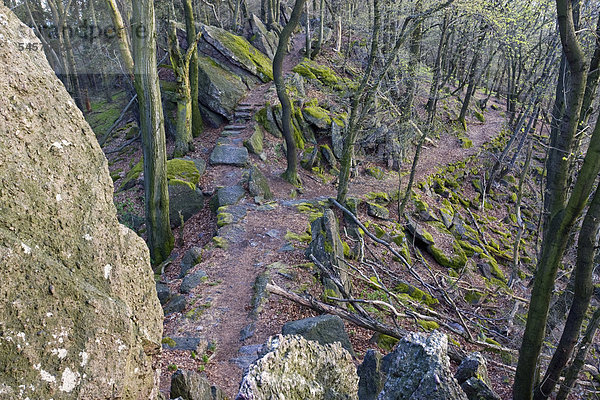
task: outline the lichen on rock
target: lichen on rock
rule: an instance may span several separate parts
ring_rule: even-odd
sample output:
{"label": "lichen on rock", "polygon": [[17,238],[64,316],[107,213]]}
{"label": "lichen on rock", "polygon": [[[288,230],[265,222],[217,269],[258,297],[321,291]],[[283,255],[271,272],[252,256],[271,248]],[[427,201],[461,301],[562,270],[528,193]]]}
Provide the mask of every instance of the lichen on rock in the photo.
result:
{"label": "lichen on rock", "polygon": [[41,52],[18,51],[17,42],[39,42],[30,29],[21,23],[9,9],[0,5],[0,32],[4,45],[0,46],[0,64],[12,71],[8,78],[0,80],[0,197],[0,268],[3,272],[3,281],[0,287],[0,388],[14,398],[55,398],[66,399],[135,398],[154,399],[158,393],[153,359],[160,351],[163,317],[155,286],[147,248],[142,239],[118,222],[113,201],[113,187],[106,160],[91,129],[52,70]]}

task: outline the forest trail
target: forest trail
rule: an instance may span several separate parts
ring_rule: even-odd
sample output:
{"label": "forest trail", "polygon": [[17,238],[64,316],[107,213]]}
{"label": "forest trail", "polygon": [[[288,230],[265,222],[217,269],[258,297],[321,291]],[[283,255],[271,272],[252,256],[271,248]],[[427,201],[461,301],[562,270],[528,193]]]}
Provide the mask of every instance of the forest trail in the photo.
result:
{"label": "forest trail", "polygon": [[[285,236],[288,231],[298,234],[304,233],[309,223],[309,216],[297,210],[298,203],[318,201],[336,195],[336,186],[330,182],[323,183],[303,169],[298,170],[304,185],[302,191],[297,191],[279,177],[286,167],[284,157],[276,152],[277,146],[267,144],[265,161],[252,154],[251,160],[266,176],[274,196],[274,201],[259,205],[248,195],[227,211],[235,215],[234,222],[219,229],[218,234],[228,239],[228,249],[215,248],[203,251],[202,262],[189,273],[202,269],[208,276],[208,281],[191,292],[187,316],[176,313],[165,316],[164,336],[174,338],[200,338],[204,341],[216,341],[216,350],[202,360],[202,353],[192,359],[189,351],[165,349],[162,362],[161,390],[168,391],[170,382],[169,365],[195,370],[205,370],[211,383],[223,388],[229,396],[234,396],[239,386],[244,366],[252,357],[253,345],[264,343],[269,336],[279,332],[285,320],[271,309],[256,317],[252,315],[253,287],[258,276],[266,271],[286,277],[285,265],[290,266],[305,263],[303,244],[288,241]],[[418,168],[416,182],[433,173],[440,167],[466,158],[481,151],[482,145],[498,134],[503,127],[504,119],[500,112],[488,109],[485,123],[470,122],[467,134],[474,144],[470,149],[463,148],[456,136],[446,133],[424,150]],[[165,271],[172,290],[179,291],[179,260],[186,251],[195,246],[202,247],[209,241],[216,223],[214,215],[207,206],[200,214],[186,222],[184,233],[184,244],[176,250],[180,257]],[[192,156],[206,158],[218,140],[225,140],[232,145],[241,147],[243,140],[252,135],[254,123],[250,115],[232,124],[239,125],[236,135],[223,135],[223,130],[214,131],[209,139],[205,137]],[[202,187],[209,192],[219,187],[236,185],[243,180],[244,169],[225,165],[210,166],[202,180]],[[382,181],[362,174],[351,181],[350,196],[363,197],[370,192],[388,192],[398,188],[398,175],[390,171]],[[272,83],[260,85],[250,92],[241,103],[244,109],[257,111],[264,103]],[[285,59],[284,70],[287,74],[302,59],[303,35],[298,35],[294,41],[293,51]],[[285,318],[296,313],[298,318],[308,315],[308,311],[298,311],[297,307],[280,303],[279,307],[287,307]],[[282,141],[267,135],[265,142],[278,143]],[[411,165],[405,165],[403,171],[409,170]],[[280,300],[271,298],[271,302]]]}

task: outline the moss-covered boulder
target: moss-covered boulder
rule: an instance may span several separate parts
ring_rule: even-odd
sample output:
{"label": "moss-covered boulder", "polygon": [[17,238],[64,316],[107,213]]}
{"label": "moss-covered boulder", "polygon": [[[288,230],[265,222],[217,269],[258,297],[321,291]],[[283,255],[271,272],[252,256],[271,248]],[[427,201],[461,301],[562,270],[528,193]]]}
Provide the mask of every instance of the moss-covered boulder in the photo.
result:
{"label": "moss-covered boulder", "polygon": [[204,196],[198,185],[201,175],[196,162],[190,159],[172,159],[167,162],[167,170],[169,201],[169,210],[171,226],[177,227],[203,209],[204,205]]}
{"label": "moss-covered boulder", "polygon": [[238,67],[243,69],[256,76],[264,82],[272,81],[273,77],[272,64],[271,60],[248,42],[245,38],[233,34],[223,29],[213,26],[203,25],[201,29],[202,33],[202,39],[208,43],[230,62]]}
{"label": "moss-covered boulder", "polygon": [[322,84],[329,87],[338,88],[338,86],[342,80],[331,68],[319,64],[314,61],[307,59],[305,59],[293,68],[293,71],[308,79],[317,80]]}
{"label": "moss-covered boulder", "polygon": [[389,211],[387,208],[376,203],[371,202],[367,202],[367,212],[370,216],[381,219],[385,219],[384,220],[389,218]]}
{"label": "moss-covered boulder", "polygon": [[251,167],[248,182],[248,187],[249,191],[252,196],[257,197],[263,200],[269,200],[273,199],[273,195],[269,186],[268,180],[266,178],[259,168],[255,166]]}
{"label": "moss-covered boulder", "polygon": [[243,81],[236,75],[219,65],[212,59],[208,57],[199,57],[199,101],[211,111],[231,120],[233,117],[236,106],[246,93],[247,88]]}
{"label": "moss-covered boulder", "polygon": [[319,167],[321,159],[321,154],[318,145],[314,147],[306,147],[302,155],[300,162],[301,166],[306,170],[311,171],[315,167]]}
{"label": "moss-covered boulder", "polygon": [[23,25],[9,9],[0,4],[0,36],[5,44],[0,47],[0,64],[3,70],[12,71],[9,78],[0,80],[0,254],[2,277],[0,293],[0,397],[8,399],[106,399],[110,398],[155,399],[158,393],[155,357],[160,353],[163,315],[157,295],[147,247],[141,238],[118,222],[113,199],[113,189],[107,162],[93,132],[46,60],[42,51],[19,51],[15,43],[39,43],[32,30]]}
{"label": "moss-covered boulder", "polygon": [[322,155],[325,160],[330,167],[335,168],[337,165],[337,160],[333,152],[329,146],[325,144],[326,145],[320,145],[319,147]]}
{"label": "moss-covered boulder", "polygon": [[315,105],[313,106],[307,106],[303,108],[302,113],[305,120],[312,124],[318,129],[323,131],[327,131],[331,126],[332,120],[330,116],[328,111],[321,107]]}
{"label": "moss-covered boulder", "polygon": [[261,20],[256,15],[252,14],[249,20],[252,34],[249,39],[251,44],[271,59],[273,59],[277,49],[278,41],[278,36],[274,31],[269,31]]}
{"label": "moss-covered boulder", "polygon": [[282,138],[283,136],[282,132],[277,123],[272,109],[268,103],[265,107],[256,112],[254,118],[266,131],[272,135],[277,138]]}
{"label": "moss-covered boulder", "polygon": [[452,234],[446,229],[444,225],[438,222],[430,222],[426,225],[435,233],[435,242],[427,247],[427,250],[440,265],[449,268],[457,270],[462,268],[466,265],[467,257],[458,240],[454,238]]}
{"label": "moss-covered boulder", "polygon": [[253,133],[248,139],[244,141],[244,145],[248,150],[249,152],[254,154],[259,155],[263,152],[263,147],[264,133],[263,129],[259,125],[255,125],[255,128]]}

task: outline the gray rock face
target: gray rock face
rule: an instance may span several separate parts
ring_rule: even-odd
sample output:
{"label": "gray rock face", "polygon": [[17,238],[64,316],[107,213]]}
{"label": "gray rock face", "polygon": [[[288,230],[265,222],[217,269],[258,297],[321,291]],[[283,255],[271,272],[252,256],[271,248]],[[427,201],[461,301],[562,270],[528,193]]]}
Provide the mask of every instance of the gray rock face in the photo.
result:
{"label": "gray rock face", "polygon": [[196,265],[201,262],[202,258],[202,248],[198,247],[191,247],[184,255],[180,263],[180,269],[181,267],[179,278],[182,278],[186,275],[188,271]]}
{"label": "gray rock face", "polygon": [[0,4],[0,64],[3,70],[11,72],[0,79],[0,231],[0,268],[3,277],[0,294],[0,397],[15,399],[103,399],[113,397],[155,399],[159,393],[155,383],[158,377],[153,367],[153,358],[160,350],[163,317],[156,291],[147,248],[142,239],[118,222],[113,201],[113,187],[106,160],[91,129],[40,51],[19,51],[15,43],[39,43],[31,29],[22,24],[8,8]]}
{"label": "gray rock face", "polygon": [[177,227],[181,225],[181,219],[182,217],[184,222],[202,210],[204,206],[204,196],[199,188],[195,188],[193,189],[187,184],[175,181],[171,181],[168,186],[169,198],[169,210],[171,226],[173,227]]}
{"label": "gray rock face", "polygon": [[187,300],[185,296],[183,295],[176,295],[170,299],[166,304],[164,307],[164,314],[167,315],[176,312],[182,312],[185,308],[187,305]]}
{"label": "gray rock face", "polygon": [[367,212],[370,216],[381,219],[385,219],[384,220],[389,218],[389,210],[386,208],[382,206],[375,203],[369,202],[367,202]]}
{"label": "gray rock face", "polygon": [[307,318],[300,320],[288,322],[282,327],[282,335],[299,335],[308,340],[316,341],[322,345],[339,342],[353,357],[355,354],[344,326],[343,322],[340,317],[332,315],[322,315],[315,317]]}
{"label": "gray rock face", "polygon": [[225,187],[218,189],[216,193],[211,200],[211,209],[216,212],[219,208],[224,206],[233,205],[239,202],[245,195],[245,191],[243,187],[238,185],[229,187]]}
{"label": "gray rock face", "polygon": [[185,277],[182,282],[180,288],[180,292],[184,294],[188,294],[193,289],[200,285],[201,283],[207,279],[207,275],[205,271],[201,270],[196,272]]}
{"label": "gray rock face", "polygon": [[272,200],[273,196],[266,178],[259,169],[255,166],[253,166],[250,171],[250,174],[248,184],[249,191],[251,195],[257,197],[261,197],[265,200]]}
{"label": "gray rock face", "polygon": [[339,343],[329,344],[324,346],[297,336],[283,336],[279,335],[270,338],[264,348],[267,353],[261,358],[249,367],[248,374],[244,377],[236,400],[265,399],[316,400],[357,400],[358,378],[351,356]]}
{"label": "gray rock face", "polygon": [[342,159],[343,145],[343,138],[342,134],[344,128],[338,124],[334,121],[331,126],[331,137],[333,153],[338,159]]}
{"label": "gray rock face", "polygon": [[217,145],[211,154],[210,159],[210,164],[220,165],[218,164],[227,165],[231,165],[241,167],[246,166],[248,162],[248,152],[247,148],[243,147],[239,147],[228,145]]}
{"label": "gray rock face", "polygon": [[250,137],[250,138],[244,141],[244,145],[248,150],[251,153],[259,155],[263,152],[263,146],[264,134],[263,130],[259,125],[255,125],[255,129],[254,133]]}
{"label": "gray rock face", "polygon": [[431,335],[427,336],[416,333],[411,333],[401,340],[393,352],[384,357],[384,369],[388,374],[382,391],[377,399],[384,400],[419,400],[423,399],[434,400],[466,400],[467,397],[450,371],[449,359],[447,353],[447,336],[435,330]]}
{"label": "gray rock face", "polygon": [[457,370],[455,376],[461,387],[466,394],[469,400],[500,400],[500,398],[492,389],[487,370],[487,364],[485,359],[478,351],[470,354],[462,361]]}
{"label": "gray rock face", "polygon": [[252,14],[250,20],[251,30],[252,34],[250,41],[256,48],[265,54],[272,60],[277,50],[278,40],[278,36],[273,32],[269,32],[261,20],[256,15]]}
{"label": "gray rock face", "polygon": [[367,351],[363,360],[363,363],[358,367],[357,371],[359,378],[359,383],[358,396],[360,400],[375,400],[383,388],[384,379],[384,375],[381,369],[382,354],[377,351],[372,349]]}
{"label": "gray rock face", "polygon": [[199,57],[199,101],[211,111],[231,120],[233,116],[237,104],[246,93],[247,87],[239,77],[222,67],[209,57]]}
{"label": "gray rock face", "polygon": [[[344,259],[343,248],[339,231],[339,225],[336,217],[331,209],[326,209],[324,213],[323,217],[317,219],[311,224],[312,240],[305,253],[306,257],[310,259],[310,255],[313,255],[318,261],[335,274],[342,284],[348,294],[351,290],[351,282],[343,264],[338,261],[338,259]],[[331,290],[338,295],[339,292],[338,287],[327,278],[323,282],[326,288]]]}
{"label": "gray rock face", "polygon": [[162,305],[166,304],[172,296],[172,294],[167,284],[163,283],[157,282],[156,287],[158,298],[161,304]]}
{"label": "gray rock face", "polygon": [[171,390],[170,395],[172,398],[179,397],[184,400],[224,400],[227,398],[223,392],[218,387],[211,385],[207,379],[194,372],[185,370],[178,370],[172,375],[171,382]]}

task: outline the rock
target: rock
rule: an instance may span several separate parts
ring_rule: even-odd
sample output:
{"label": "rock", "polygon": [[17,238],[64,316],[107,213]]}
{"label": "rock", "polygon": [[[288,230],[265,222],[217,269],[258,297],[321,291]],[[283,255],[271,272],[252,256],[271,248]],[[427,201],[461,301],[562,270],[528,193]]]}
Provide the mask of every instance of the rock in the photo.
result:
{"label": "rock", "polygon": [[358,368],[357,371],[359,378],[358,396],[360,400],[376,400],[383,387],[385,381],[383,372],[381,370],[381,365],[382,355],[378,351],[370,349],[366,353],[362,363]]}
{"label": "rock", "polygon": [[249,181],[248,182],[249,192],[252,196],[261,198],[265,200],[269,200],[273,199],[273,195],[270,189],[269,184],[266,178],[259,169],[255,166],[253,166],[250,171]]}
{"label": "rock", "polygon": [[338,342],[354,357],[356,357],[343,323],[339,316],[329,315],[323,315],[315,317],[307,318],[300,320],[288,322],[282,327],[282,335],[299,335],[308,340],[316,341],[323,345]]}
{"label": "rock", "polygon": [[253,318],[257,318],[267,300],[268,300],[269,293],[266,289],[267,284],[271,281],[271,276],[268,270],[261,273],[257,276],[253,285],[253,294],[251,302],[252,309],[251,311],[251,315]]}
{"label": "rock", "polygon": [[368,175],[378,180],[383,180],[385,177],[385,171],[382,169],[376,166],[371,166],[373,167],[367,167],[365,170],[367,174]]}
{"label": "rock", "polygon": [[180,227],[182,218],[184,222],[202,210],[204,206],[204,196],[199,188],[193,188],[187,183],[176,180],[170,180],[168,185],[169,199],[169,211],[171,226],[174,227]]}
{"label": "rock", "polygon": [[430,233],[426,231],[423,227],[414,220],[407,215],[407,228],[410,233],[413,237],[421,242],[426,245],[434,244],[433,238]]}
{"label": "rock", "polygon": [[337,161],[333,152],[329,146],[327,145],[320,145],[320,149],[322,154],[324,158],[330,166],[330,167],[335,168],[337,165]]}
{"label": "rock", "polygon": [[220,207],[237,204],[245,195],[245,191],[243,187],[239,185],[234,186],[219,188],[216,193],[211,200],[211,209],[216,212]]}
{"label": "rock", "polygon": [[463,359],[456,372],[455,377],[460,385],[467,380],[472,377],[477,377],[483,380],[485,383],[490,384],[489,377],[487,371],[487,363],[485,359],[480,352],[473,352],[468,355]]}
{"label": "rock", "polygon": [[263,129],[259,125],[255,125],[255,129],[253,134],[251,135],[249,139],[245,140],[243,144],[248,150],[251,153],[259,155],[263,152],[263,144],[264,136]]}
{"label": "rock", "polygon": [[313,125],[318,129],[323,131],[327,131],[331,127],[332,121],[331,117],[329,115],[328,111],[318,106],[307,106],[302,110],[302,114],[306,121],[307,121]]}
{"label": "rock", "polygon": [[283,336],[279,335],[270,338],[264,348],[266,354],[249,367],[249,371],[243,378],[236,400],[255,399],[298,399],[309,400],[338,399],[357,400],[358,379],[351,355],[338,343],[328,344],[323,346],[316,342],[307,340],[299,336]]}
{"label": "rock", "polygon": [[158,371],[153,368],[156,355],[160,353],[163,315],[157,295],[147,247],[141,238],[118,222],[113,199],[113,186],[106,159],[91,129],[40,51],[19,51],[15,43],[40,43],[31,29],[26,26],[6,7],[0,4],[0,64],[5,71],[10,71],[0,82],[0,254],[1,281],[0,296],[0,397],[10,399],[101,399],[116,398],[155,399],[158,394]]}
{"label": "rock", "polygon": [[164,307],[164,314],[166,315],[177,312],[181,312],[186,308],[187,304],[187,300],[185,296],[183,295],[177,295],[173,297],[172,297]]}
{"label": "rock", "polygon": [[210,163],[216,165],[231,165],[235,166],[242,167],[246,166],[248,162],[248,150],[244,147],[239,147],[228,145],[217,145],[213,150],[210,156]]}
{"label": "rock", "polygon": [[212,59],[208,57],[199,56],[199,101],[209,110],[230,120],[233,118],[234,112],[237,105],[246,93],[247,87],[241,79],[233,73],[225,69]]}
{"label": "rock", "polygon": [[[211,128],[218,128],[229,121],[222,115],[213,111],[202,104],[199,104],[200,111],[203,123]],[[233,110],[229,111],[233,113]]]}
{"label": "rock", "polygon": [[233,363],[243,370],[245,375],[247,373],[250,365],[259,359],[259,355],[262,351],[263,345],[261,344],[255,344],[241,347],[238,352],[239,356],[230,360]]}
{"label": "rock", "polygon": [[191,268],[200,263],[202,259],[202,248],[198,247],[191,247],[184,255],[180,263],[180,272],[179,279],[183,278]]}
{"label": "rock", "polygon": [[300,162],[301,166],[308,171],[312,171],[312,168],[319,165],[321,159],[319,149],[318,147],[307,147],[304,151]]}
{"label": "rock", "polygon": [[469,400],[500,400],[500,397],[491,388],[491,383],[489,379],[485,358],[478,352],[472,352],[460,364],[455,374],[455,377],[463,390],[466,394]]}
{"label": "rock", "polygon": [[255,330],[255,324],[256,323],[252,322],[251,323],[244,327],[240,332],[240,341],[242,342],[254,336]]}
{"label": "rock", "polygon": [[397,399],[418,400],[424,399],[433,400],[467,400],[466,396],[451,373],[447,351],[447,336],[435,330],[431,335],[427,336],[416,333],[410,333],[401,340],[394,351],[383,358],[384,370],[386,374],[385,383],[383,389],[377,398],[381,400]]}
{"label": "rock", "polygon": [[331,125],[331,139],[333,152],[335,156],[339,159],[341,159],[343,150],[343,135],[342,137],[344,127],[340,125],[334,120]]}
{"label": "rock", "polygon": [[501,400],[500,396],[496,393],[482,380],[475,377],[472,377],[460,385],[469,400]]}
{"label": "rock", "polygon": [[197,169],[200,176],[201,177],[203,176],[206,171],[207,165],[206,161],[205,161],[201,158],[195,158],[185,157],[184,160],[189,160],[193,162]]}
{"label": "rock", "polygon": [[158,297],[159,300],[161,305],[163,305],[167,303],[172,296],[172,294],[167,284],[159,282],[157,282],[156,285],[156,289]]}
{"label": "rock", "polygon": [[[322,217],[316,219],[311,225],[312,239],[305,253],[306,256],[309,260],[311,255],[318,261],[331,271],[337,272],[337,277],[342,283],[347,293],[351,293],[351,280],[346,270],[346,266],[337,260],[344,259],[343,245],[340,237],[339,226],[336,216],[331,209],[326,209]],[[326,291],[331,290],[338,297],[339,291],[335,284],[327,279],[323,282],[325,285]]]}
{"label": "rock", "polygon": [[207,280],[208,277],[205,271],[200,270],[192,274],[186,276],[183,280],[180,286],[180,292],[183,294],[187,294],[191,292],[195,288],[203,282]]}
{"label": "rock", "polygon": [[252,14],[250,18],[250,23],[252,35],[250,39],[251,44],[271,59],[273,59],[277,49],[278,41],[278,35],[273,32],[269,32],[263,22],[256,15]]}
{"label": "rock", "polygon": [[381,219],[385,219],[384,220],[389,218],[389,211],[387,208],[375,203],[371,202],[367,202],[367,212],[370,216]]}
{"label": "rock", "polygon": [[205,353],[209,345],[208,341],[204,338],[192,337],[167,337],[163,339],[163,349],[173,350],[188,351],[193,351],[197,354],[201,355]]}
{"label": "rock", "polygon": [[260,78],[263,82],[267,82],[273,79],[272,63],[270,59],[254,47],[244,38],[233,34],[223,29],[213,26],[202,25],[201,29],[202,33],[202,40],[208,43],[220,53],[230,63]]}
{"label": "rock", "polygon": [[254,119],[269,133],[273,136],[277,138],[282,138],[283,136],[282,132],[277,124],[272,108],[268,104],[263,108],[255,113]]}
{"label": "rock", "polygon": [[170,394],[171,398],[180,397],[184,400],[225,400],[227,397],[222,390],[215,386],[212,386],[207,379],[192,371],[182,370],[177,370],[172,376]]}

